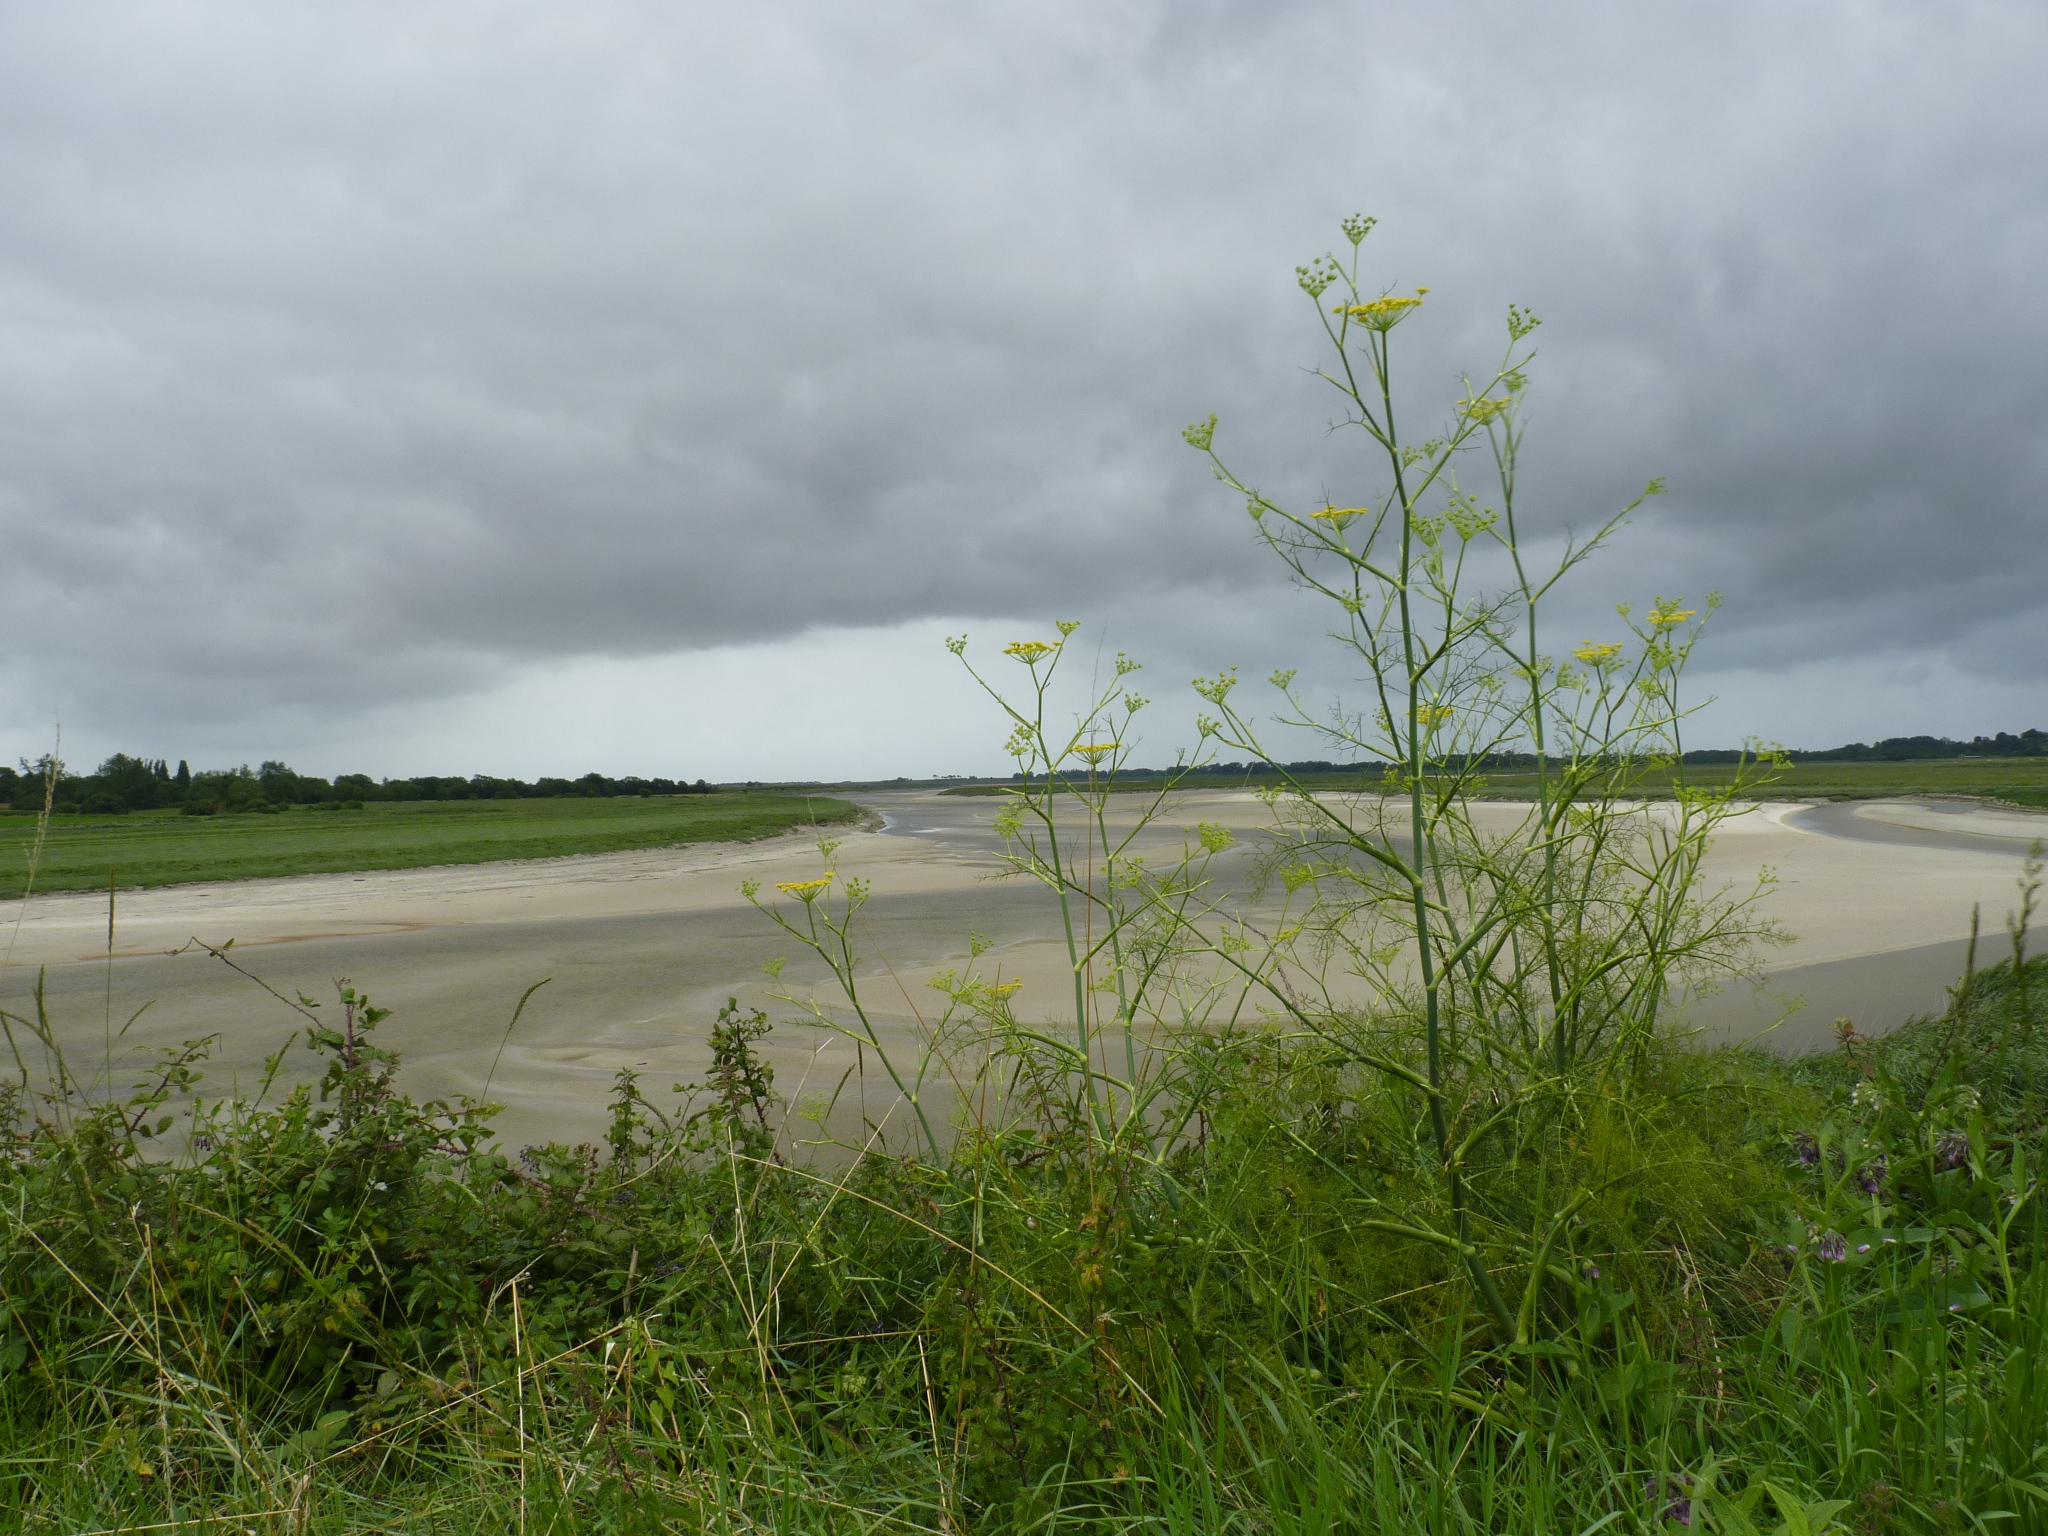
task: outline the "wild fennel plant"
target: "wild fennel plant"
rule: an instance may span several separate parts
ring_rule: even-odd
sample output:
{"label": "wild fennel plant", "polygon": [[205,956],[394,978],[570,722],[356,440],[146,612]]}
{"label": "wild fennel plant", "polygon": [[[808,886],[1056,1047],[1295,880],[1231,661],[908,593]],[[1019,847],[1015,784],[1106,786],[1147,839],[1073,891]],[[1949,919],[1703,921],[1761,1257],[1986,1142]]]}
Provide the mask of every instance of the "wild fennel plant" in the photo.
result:
{"label": "wild fennel plant", "polygon": [[[1524,540],[1519,473],[1534,316],[1511,308],[1502,362],[1458,401],[1438,435],[1411,443],[1395,423],[1394,333],[1422,310],[1424,296],[1367,295],[1358,266],[1370,219],[1344,223],[1350,253],[1298,269],[1333,357],[1320,374],[1379,461],[1379,483],[1350,504],[1293,510],[1243,480],[1218,451],[1214,416],[1184,434],[1247,505],[1255,531],[1303,587],[1329,601],[1370,700],[1363,711],[1314,714],[1289,671],[1275,674],[1280,726],[1313,731],[1340,755],[1388,765],[1361,793],[1330,792],[1279,769],[1269,861],[1281,897],[1261,910],[1225,899],[1209,877],[1231,834],[1202,825],[1177,860],[1149,861],[1135,850],[1186,779],[1170,774],[1111,825],[1110,797],[1146,706],[1129,657],[1069,721],[1056,720],[1047,703],[1076,625],[1004,648],[1029,681],[1014,694],[970,662],[969,670],[1008,718],[1019,781],[998,821],[1014,873],[1041,883],[1056,904],[1072,977],[1070,1035],[1018,1021],[1012,999],[969,976],[914,1069],[891,1062],[861,1010],[847,925],[864,889],[833,918],[827,879],[787,891],[804,905],[804,941],[830,963],[862,1032],[937,1143],[918,1092],[940,1039],[978,1028],[1008,1062],[1054,1063],[1075,1087],[1088,1142],[1159,1164],[1201,1113],[1219,1029],[1280,1020],[1420,1095],[1445,1208],[1441,1223],[1390,1211],[1358,1218],[1362,1227],[1455,1254],[1489,1319],[1494,1347],[1529,1346],[1541,1324],[1540,1295],[1579,1210],[1597,1197],[1557,1154],[1602,1095],[1626,1094],[1681,989],[1748,966],[1755,943],[1773,936],[1746,893],[1702,891],[1701,864],[1715,828],[1769,777],[1768,756],[1696,788],[1682,774],[1680,680],[1704,615],[1661,596],[1641,615],[1620,609],[1622,639],[1586,640],[1561,664],[1545,654],[1540,605],[1660,487],[1656,482],[1539,571]],[[1277,765],[1288,760],[1226,672],[1198,681],[1206,745]],[[1539,789],[1526,814],[1507,821],[1475,804],[1488,766],[1510,753],[1534,761]],[[1532,1163],[1543,1171],[1532,1192],[1479,1189],[1497,1171],[1517,1185]],[[1672,779],[1672,799],[1652,809],[1638,791],[1648,775]],[[1482,497],[1459,478],[1472,457],[1487,464],[1492,486]],[[1509,578],[1488,590],[1473,579],[1482,549]],[[1497,1280],[1505,1260],[1520,1278],[1513,1302]]]}
{"label": "wild fennel plant", "polygon": [[[1769,777],[1769,757],[1707,789],[1688,785],[1682,773],[1680,680],[1705,616],[1660,596],[1640,618],[1620,607],[1626,639],[1584,640],[1562,664],[1545,653],[1540,609],[1561,582],[1612,538],[1659,480],[1538,569],[1525,534],[1519,474],[1535,316],[1511,305],[1503,358],[1481,383],[1471,380],[1435,436],[1411,439],[1396,421],[1395,333],[1423,310],[1426,292],[1373,294],[1361,283],[1360,256],[1374,221],[1354,216],[1342,225],[1350,250],[1297,269],[1331,352],[1318,376],[1339,396],[1342,428],[1363,437],[1381,473],[1355,504],[1290,509],[1239,476],[1217,449],[1215,416],[1184,433],[1245,504],[1259,536],[1303,586],[1339,610],[1333,631],[1362,669],[1366,708],[1317,714],[1295,689],[1293,672],[1275,673],[1283,724],[1314,731],[1341,753],[1387,762],[1386,799],[1319,793],[1280,770],[1290,885],[1314,890],[1313,906],[1282,944],[1288,973],[1363,978],[1382,1000],[1404,999],[1422,1027],[1424,1096],[1454,1230],[1414,1234],[1456,1246],[1492,1319],[1497,1343],[1527,1343],[1535,1293],[1572,1206],[1566,1197],[1510,1234],[1529,1262],[1522,1306],[1513,1316],[1475,1242],[1470,1172],[1477,1144],[1500,1129],[1547,1135],[1599,1084],[1623,1085],[1663,1021],[1679,983],[1744,967],[1752,944],[1771,935],[1744,898],[1700,891],[1701,862],[1715,828]],[[1283,762],[1227,672],[1196,683],[1212,710],[1200,728],[1218,748]],[[1516,824],[1481,824],[1471,794],[1506,753],[1529,756],[1538,777],[1533,806]],[[1359,1044],[1326,984],[1319,1009],[1266,981],[1264,997],[1302,1027],[1332,1036],[1396,1077],[1412,1070]],[[1646,808],[1636,788],[1651,773],[1673,774],[1669,807]],[[1490,590],[1472,579],[1482,551],[1512,574]],[[1487,491],[1469,489],[1459,470],[1476,455],[1490,472]],[[1270,964],[1243,970],[1265,980],[1283,969]]]}

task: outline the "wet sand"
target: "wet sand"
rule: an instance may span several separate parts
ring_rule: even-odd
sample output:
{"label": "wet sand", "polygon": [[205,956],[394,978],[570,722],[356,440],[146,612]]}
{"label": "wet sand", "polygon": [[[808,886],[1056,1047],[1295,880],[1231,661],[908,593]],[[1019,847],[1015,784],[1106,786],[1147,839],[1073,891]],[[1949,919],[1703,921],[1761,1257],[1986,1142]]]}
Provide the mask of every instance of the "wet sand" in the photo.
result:
{"label": "wet sand", "polygon": [[[150,1048],[220,1034],[204,1090],[215,1095],[252,1089],[269,1054],[303,1036],[303,1018],[205,953],[172,954],[191,940],[236,941],[231,957],[282,993],[332,1001],[335,979],[346,977],[394,1012],[379,1035],[406,1058],[404,1084],[418,1097],[488,1092],[508,1107],[499,1124],[511,1142],[601,1135],[604,1100],[620,1068],[636,1069],[656,1095],[703,1071],[705,1030],[728,995],[791,1017],[760,967],[775,956],[792,956],[783,982],[800,990],[824,975],[740,896],[740,882],[806,879],[821,867],[813,839],[791,836],[765,843],[120,892],[114,958],[106,956],[106,896],[75,892],[0,905],[0,1007],[26,1013],[41,969],[50,1016],[75,1074],[125,1087]],[[1770,1028],[1783,1049],[1825,1045],[1837,1013],[1874,1032],[1938,1005],[1960,966],[1973,902],[1983,907],[1987,959],[1996,959],[2027,841],[2048,828],[2048,817],[1936,802],[1885,802],[1859,806],[1759,806],[1724,827],[1711,859],[1710,881],[1744,885],[1765,865],[1777,875],[1764,906],[1799,937],[1771,957],[1772,982],[1762,994],[1745,985],[1692,1005],[1694,1020],[1714,1034],[1742,1038]],[[1038,886],[1000,876],[992,827],[997,801],[919,791],[862,796],[884,828],[840,833],[839,871],[873,886],[860,933],[866,991],[883,1034],[905,1053],[942,1000],[925,982],[937,968],[965,964],[975,931],[994,941],[982,967],[1022,981],[1020,1014],[1069,1017],[1071,993],[1054,909]],[[794,1097],[828,1094],[857,1061],[844,1038],[784,1024],[771,1039],[779,1086]],[[1268,824],[1266,807],[1248,793],[1208,790],[1184,796],[1154,845],[1176,845],[1194,821],[1220,822],[1249,837]],[[548,977],[509,1039],[506,1026],[521,992]],[[314,1059],[293,1045],[283,1081],[303,1080]],[[838,1128],[858,1123],[856,1078],[842,1096]],[[1220,877],[1235,883],[1247,868],[1243,851],[1224,856]],[[884,1100],[868,1060],[869,1111]]]}

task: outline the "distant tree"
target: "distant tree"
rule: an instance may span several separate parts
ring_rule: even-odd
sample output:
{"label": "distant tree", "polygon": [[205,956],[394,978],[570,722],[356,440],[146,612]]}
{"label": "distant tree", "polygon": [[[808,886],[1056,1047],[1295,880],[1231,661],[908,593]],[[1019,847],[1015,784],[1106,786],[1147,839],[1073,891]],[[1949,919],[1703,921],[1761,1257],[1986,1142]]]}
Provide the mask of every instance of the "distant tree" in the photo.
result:
{"label": "distant tree", "polygon": [[268,760],[261,765],[257,775],[266,799],[278,804],[301,804],[318,803],[334,798],[333,786],[325,779],[298,774],[282,761]]}
{"label": "distant tree", "polygon": [[82,792],[76,778],[70,774],[68,765],[51,753],[43,753],[32,762],[25,758],[19,759],[21,772],[29,781],[27,787],[30,803],[39,810],[46,795],[54,788],[53,799],[58,809],[75,809]]}
{"label": "distant tree", "polygon": [[192,776],[188,804],[211,805],[223,811],[245,811],[257,809],[265,803],[266,797],[262,785],[255,772],[246,765],[234,769],[202,772]]}
{"label": "distant tree", "polygon": [[147,809],[162,803],[163,796],[151,762],[117,752],[101,764],[81,786],[83,807],[96,814],[117,814],[130,809]]}

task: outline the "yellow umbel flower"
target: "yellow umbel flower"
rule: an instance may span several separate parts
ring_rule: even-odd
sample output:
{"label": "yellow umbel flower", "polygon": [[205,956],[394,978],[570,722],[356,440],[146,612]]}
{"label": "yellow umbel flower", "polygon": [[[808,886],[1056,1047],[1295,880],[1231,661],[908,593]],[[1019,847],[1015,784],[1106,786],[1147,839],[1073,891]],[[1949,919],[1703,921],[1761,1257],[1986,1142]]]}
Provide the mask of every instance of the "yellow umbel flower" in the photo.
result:
{"label": "yellow umbel flower", "polygon": [[1055,648],[1047,643],[1035,640],[1013,642],[1004,648],[1003,654],[1015,657],[1029,665],[1051,653]]}
{"label": "yellow umbel flower", "polygon": [[1006,998],[1021,988],[1023,984],[1021,980],[1011,980],[990,985],[989,990],[991,996],[999,999]]}
{"label": "yellow umbel flower", "polygon": [[1418,288],[1414,297],[1387,296],[1365,303],[1336,306],[1333,312],[1367,328],[1385,332],[1401,321],[1413,309],[1422,305],[1427,288]]}
{"label": "yellow umbel flower", "polygon": [[1354,517],[1362,515],[1368,510],[1362,507],[1340,508],[1332,506],[1310,514],[1312,518],[1325,520],[1336,524],[1340,524]]}
{"label": "yellow umbel flower", "polygon": [[1605,665],[1615,660],[1624,648],[1618,643],[1608,642],[1604,643],[1587,640],[1574,648],[1572,654],[1579,661],[1596,666]]}
{"label": "yellow umbel flower", "polygon": [[832,882],[833,877],[829,874],[823,877],[808,880],[789,882],[778,882],[775,888],[807,904],[815,900]]}
{"label": "yellow umbel flower", "polygon": [[1076,746],[1072,749],[1075,753],[1088,759],[1093,763],[1103,755],[1115,750],[1121,744],[1114,741],[1103,743],[1090,743]]}
{"label": "yellow umbel flower", "polygon": [[1454,708],[1445,705],[1423,704],[1417,707],[1417,718],[1424,726],[1433,727],[1450,719],[1455,713]]}
{"label": "yellow umbel flower", "polygon": [[1652,626],[1661,629],[1675,627],[1696,616],[1697,610],[1683,609],[1670,606],[1653,609],[1648,618]]}

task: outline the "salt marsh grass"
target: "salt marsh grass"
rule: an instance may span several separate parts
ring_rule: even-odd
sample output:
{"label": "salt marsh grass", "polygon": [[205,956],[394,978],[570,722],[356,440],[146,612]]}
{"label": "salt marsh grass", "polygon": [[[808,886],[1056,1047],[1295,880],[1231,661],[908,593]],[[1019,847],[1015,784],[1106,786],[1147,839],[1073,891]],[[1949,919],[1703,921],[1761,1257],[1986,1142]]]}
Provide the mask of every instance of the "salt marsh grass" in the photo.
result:
{"label": "salt marsh grass", "polygon": [[34,887],[43,891],[104,888],[110,869],[129,887],[490,862],[633,850],[717,841],[750,841],[798,826],[854,820],[857,807],[829,796],[733,789],[716,796],[406,802],[294,808],[276,813],[189,817],[170,811],[43,818],[40,839],[37,817],[0,818],[0,839],[13,829],[22,840],[0,865],[0,898],[20,896],[28,887],[31,847],[40,861]]}

